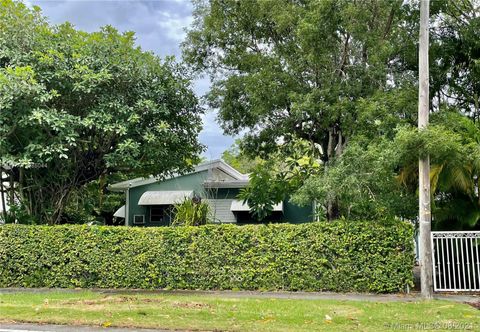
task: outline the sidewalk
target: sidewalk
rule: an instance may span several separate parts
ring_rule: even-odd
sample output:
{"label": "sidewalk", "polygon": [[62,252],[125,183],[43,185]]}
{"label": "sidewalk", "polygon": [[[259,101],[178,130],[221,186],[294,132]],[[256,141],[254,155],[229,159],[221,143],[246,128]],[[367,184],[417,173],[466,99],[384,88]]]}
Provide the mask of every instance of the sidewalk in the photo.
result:
{"label": "sidewalk", "polygon": [[[246,291],[206,291],[184,290],[152,290],[130,289],[74,289],[52,288],[0,288],[0,294],[21,292],[25,293],[62,292],[75,292],[90,291],[103,294],[126,294],[130,295],[141,294],[189,295],[203,296],[203,295],[233,298],[264,298],[287,299],[316,300],[342,300],[361,301],[384,302],[414,302],[423,300],[419,292],[388,294],[350,293],[316,292],[292,292],[280,291],[276,292]],[[450,293],[448,294],[435,294],[433,299],[460,302],[480,302],[480,294],[458,294]]]}

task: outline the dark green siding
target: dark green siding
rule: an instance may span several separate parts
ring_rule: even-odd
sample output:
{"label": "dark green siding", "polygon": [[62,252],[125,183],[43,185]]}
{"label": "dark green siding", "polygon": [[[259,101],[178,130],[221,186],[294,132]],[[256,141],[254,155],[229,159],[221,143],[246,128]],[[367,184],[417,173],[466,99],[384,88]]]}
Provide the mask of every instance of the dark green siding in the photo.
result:
{"label": "dark green siding", "polygon": [[[214,200],[221,200],[225,199],[230,200],[236,199],[240,189],[235,188],[229,189],[206,189],[202,186],[208,175],[208,171],[204,171],[182,176],[175,178],[131,188],[129,194],[129,226],[133,225],[133,221],[134,215],[145,215],[146,226],[155,226],[149,223],[150,219],[150,208],[145,206],[139,206],[138,202],[143,193],[147,191],[156,191],[191,190],[202,197]],[[312,206],[306,207],[299,207],[285,200],[284,205],[284,216],[279,220],[287,221],[291,223],[301,223],[313,221],[313,210]],[[225,209],[228,204],[224,204],[223,210]],[[159,224],[154,225],[158,226]]]}
{"label": "dark green siding", "polygon": [[180,190],[192,190],[203,197],[203,190],[204,192],[203,183],[207,179],[208,171],[204,171],[178,177],[136,187],[130,189],[129,210],[129,225],[133,225],[133,215],[145,215],[145,219],[147,226],[150,219],[148,207],[143,206],[139,206],[138,202],[143,193],[147,191],[159,191],[163,190],[167,191]]}
{"label": "dark green siding", "polygon": [[287,222],[298,224],[296,223],[301,223],[310,222],[314,220],[313,213],[313,205],[305,207],[301,207],[293,204],[285,200],[284,205],[284,220],[289,221]]}

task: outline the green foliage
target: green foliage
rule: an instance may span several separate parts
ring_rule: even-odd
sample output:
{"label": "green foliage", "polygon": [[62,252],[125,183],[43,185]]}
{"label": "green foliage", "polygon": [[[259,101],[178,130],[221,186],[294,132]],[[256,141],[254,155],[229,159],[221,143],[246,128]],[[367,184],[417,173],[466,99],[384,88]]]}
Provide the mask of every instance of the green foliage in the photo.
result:
{"label": "green foliage", "polygon": [[434,202],[433,210],[434,214],[434,220],[433,227],[437,230],[442,230],[446,229],[456,231],[473,230],[471,229],[478,230],[478,223],[480,219],[480,206],[478,200],[467,195],[459,193],[453,194],[450,193],[441,198],[437,198]]}
{"label": "green foliage", "polygon": [[187,198],[181,203],[175,204],[172,212],[174,217],[173,219],[172,226],[195,226],[206,225],[209,221],[211,211],[210,206],[206,201],[197,201],[194,197],[194,199]]}
{"label": "green foliage", "polygon": [[399,162],[399,156],[395,146],[391,141],[383,139],[375,143],[371,142],[366,147],[356,142],[351,142],[336,162],[322,168],[318,174],[308,178],[303,185],[292,197],[293,202],[300,205],[308,205],[314,200],[317,204],[318,211],[316,211],[318,219],[327,219],[328,203],[333,201],[337,203],[339,216],[352,220],[363,220],[368,219],[379,220],[400,217],[414,220],[417,212],[416,196],[409,193],[405,187],[396,179],[396,169]]}
{"label": "green foliage", "polygon": [[413,163],[414,161],[418,162],[418,157],[429,155],[431,159],[435,161],[440,160],[445,160],[454,157],[454,158],[463,153],[463,147],[461,142],[462,136],[454,132],[449,128],[439,125],[432,124],[427,128],[420,130],[413,127],[405,127],[399,128],[395,141],[398,145],[398,151],[403,152],[402,159],[403,163]]}
{"label": "green foliage", "polygon": [[0,227],[0,287],[125,288],[156,289],[160,288],[179,289],[302,290],[306,291],[371,292],[395,292],[404,291],[407,285],[412,286],[414,257],[413,248],[413,228],[411,224],[397,221],[388,223],[335,221],[330,223],[314,223],[299,225],[281,224],[240,226],[230,225],[211,225],[196,227],[130,228],[117,227],[67,225],[54,227],[42,226],[7,225]]}
{"label": "green foliage", "polygon": [[[293,186],[282,180],[283,167],[256,168],[252,177],[256,183],[243,194],[257,207],[270,206],[280,195],[276,191],[292,193],[296,201],[318,200],[329,220],[345,216],[355,219],[375,219],[382,215],[414,218],[412,203],[418,182],[418,155],[429,153],[432,159],[432,180],[435,204],[437,208],[435,219],[444,227],[458,229],[459,225],[470,226],[480,211],[480,198],[477,192],[480,162],[478,125],[480,118],[480,45],[478,35],[480,24],[480,2],[472,0],[432,2],[430,20],[430,67],[430,104],[433,126],[419,133],[416,127],[417,99],[419,8],[418,1],[351,1],[345,0],[257,1],[213,0],[194,2],[194,24],[184,45],[185,60],[197,71],[210,74],[213,84],[207,98],[211,106],[219,108],[219,120],[227,133],[247,132],[241,146],[242,152],[268,160],[272,158],[283,161],[292,156],[283,149],[283,145],[301,139],[316,147],[323,166]],[[468,207],[468,213],[452,215],[455,207]],[[405,186],[401,189],[395,181],[396,175]],[[262,202],[255,202],[254,193],[260,197]]]}
{"label": "green foliage", "polygon": [[233,145],[222,153],[222,159],[238,171],[245,174],[250,173],[254,170],[256,166],[263,161],[258,157],[251,158],[241,150],[241,140],[237,139]]}
{"label": "green foliage", "polygon": [[254,217],[259,221],[263,220],[271,214],[274,205],[284,200],[285,197],[288,192],[288,186],[282,179],[278,177],[276,172],[271,169],[275,167],[274,161],[266,161],[258,165],[250,176],[249,184],[246,188],[242,188],[238,196],[246,203],[248,203]]}
{"label": "green foliage", "polygon": [[432,96],[438,99],[439,105],[446,104],[456,107],[458,112],[467,115],[477,122],[480,117],[480,45],[478,35],[480,28],[480,3],[475,0],[457,1],[435,1],[433,16],[436,20],[431,34],[430,45],[431,58],[436,59],[430,63],[431,86]]}
{"label": "green foliage", "polygon": [[94,222],[109,225],[119,223],[123,224],[124,222],[113,217],[114,212],[123,205],[125,201],[125,195],[122,193],[114,192],[107,190],[107,184],[123,181],[128,179],[128,175],[120,173],[116,173],[106,176],[100,176],[100,178],[92,181],[79,188],[75,189],[70,195],[62,219],[62,223],[68,223],[81,224]]}
{"label": "green foliage", "polygon": [[[272,156],[267,161],[262,161],[253,169],[248,186],[240,191],[239,198],[247,202],[251,209],[258,220],[264,220],[273,210],[273,206],[281,202],[286,199],[303,184],[308,177],[318,172],[320,168],[320,164],[318,160],[318,152],[313,146],[304,140],[295,140],[282,145],[280,151]],[[290,157],[285,158],[286,154]]]}
{"label": "green foliage", "polygon": [[6,224],[16,224],[14,223],[21,224],[32,225],[36,224],[36,220],[32,216],[27,213],[25,207],[21,206],[21,203],[16,203],[18,204],[9,205],[9,213],[6,214],[6,218],[4,218],[4,213],[0,214],[0,220]]}
{"label": "green foliage", "polygon": [[198,141],[202,110],[199,106],[186,69],[171,58],[161,60],[150,52],[144,52],[136,46],[133,32],[120,33],[109,25],[94,33],[78,31],[69,23],[54,26],[47,23],[38,8],[32,10],[18,1],[0,0],[0,164],[10,166],[3,171],[14,177],[18,196],[28,213],[35,218],[37,223],[60,223],[71,193],[104,176],[123,171],[130,176],[166,175],[186,171],[194,165],[203,147]]}
{"label": "green foliage", "polygon": [[398,131],[395,141],[395,145],[399,154],[399,164],[401,168],[398,179],[407,187],[416,190],[418,183],[418,173],[417,164],[419,155],[429,155],[431,160],[431,168],[430,175],[432,192],[433,212],[433,227],[440,230],[451,230],[474,229],[479,226],[480,214],[480,197],[476,189],[478,185],[478,179],[480,175],[480,130],[477,124],[467,117],[450,110],[443,110],[443,112],[432,117],[432,125],[423,130],[419,131],[415,128],[402,127]]}
{"label": "green foliage", "polygon": [[403,87],[405,82],[411,87],[407,78],[414,68],[405,68],[405,55],[415,49],[416,35],[405,31],[411,27],[410,14],[415,9],[409,2],[389,1],[369,1],[327,0],[323,1],[309,0],[299,2],[286,0],[258,1],[213,0],[194,2],[194,23],[184,44],[184,57],[193,68],[201,72],[210,74],[213,84],[208,96],[210,105],[219,109],[220,122],[227,133],[236,134],[246,130],[245,147],[254,156],[278,151],[278,142],[302,139],[321,145],[321,158],[326,161],[340,153],[346,138],[359,127],[359,111],[356,101],[362,102],[382,92]]}
{"label": "green foliage", "polygon": [[[315,160],[332,165],[342,154],[347,144],[360,136],[395,135],[391,132],[401,122],[409,123],[415,110],[415,58],[410,55],[415,52],[416,38],[413,16],[416,11],[415,4],[397,1],[323,1],[309,0],[298,2],[285,0],[273,1],[256,1],[214,0],[209,2],[195,1],[195,22],[184,45],[185,60],[195,69],[211,75],[213,85],[207,96],[210,105],[219,109],[220,122],[227,133],[246,132],[242,145],[243,152],[267,160],[274,158],[284,162],[289,158],[297,159],[283,146],[299,141],[305,141],[316,150]],[[292,195],[308,177],[294,177],[296,184],[285,185],[282,191]],[[331,201],[327,210],[328,219],[339,218],[337,202]],[[279,189],[277,181],[272,181],[272,188],[265,187],[263,196],[268,197]],[[259,174],[261,185],[268,185],[266,174]],[[283,175],[271,172],[269,178],[281,180]],[[256,186],[255,195],[261,193],[262,187]],[[271,206],[275,201],[256,205]],[[278,166],[278,172],[285,172],[284,167]],[[245,194],[255,204],[253,195]],[[308,174],[308,167],[301,167]],[[318,173],[313,168],[310,173]],[[286,184],[291,180],[282,180]]]}

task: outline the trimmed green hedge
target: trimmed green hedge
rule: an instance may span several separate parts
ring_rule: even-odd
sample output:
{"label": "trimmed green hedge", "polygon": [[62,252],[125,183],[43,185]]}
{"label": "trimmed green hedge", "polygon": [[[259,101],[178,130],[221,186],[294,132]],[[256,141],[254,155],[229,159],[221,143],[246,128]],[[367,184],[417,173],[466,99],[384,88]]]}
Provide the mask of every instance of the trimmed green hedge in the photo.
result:
{"label": "trimmed green hedge", "polygon": [[154,289],[158,288],[177,289],[218,289],[273,290],[388,292],[404,291],[406,286],[413,283],[412,271],[414,262],[413,241],[413,228],[402,221],[387,226],[371,222],[340,222],[321,222],[299,225],[282,224],[238,226],[234,225],[211,225],[196,227],[129,228],[121,227],[75,226],[34,226],[8,225],[0,226],[0,287],[127,288]]}

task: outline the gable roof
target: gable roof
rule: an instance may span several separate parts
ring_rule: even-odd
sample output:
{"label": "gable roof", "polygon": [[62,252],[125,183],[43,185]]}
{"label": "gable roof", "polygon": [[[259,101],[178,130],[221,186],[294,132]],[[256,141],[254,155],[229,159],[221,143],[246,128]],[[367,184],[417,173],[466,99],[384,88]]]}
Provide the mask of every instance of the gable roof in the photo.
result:
{"label": "gable roof", "polygon": [[[167,178],[163,179],[166,180],[178,177],[185,175],[192,174],[204,171],[209,171],[210,173],[213,169],[217,169],[223,172],[227,175],[233,179],[228,183],[237,183],[243,186],[248,183],[249,177],[247,174],[243,174],[239,172],[231,166],[221,159],[214,160],[202,163],[196,166],[193,172],[182,174],[177,174]],[[130,188],[136,187],[161,181],[162,179],[158,177],[151,176],[147,178],[136,178],[116,183],[108,186],[107,189],[111,191],[117,192],[121,192],[126,190]],[[206,182],[212,183],[213,182],[221,182],[208,180]]]}

